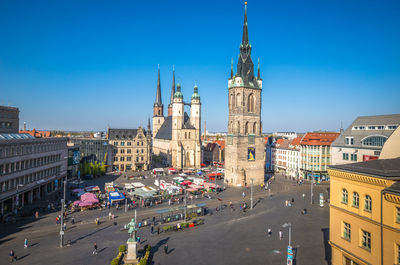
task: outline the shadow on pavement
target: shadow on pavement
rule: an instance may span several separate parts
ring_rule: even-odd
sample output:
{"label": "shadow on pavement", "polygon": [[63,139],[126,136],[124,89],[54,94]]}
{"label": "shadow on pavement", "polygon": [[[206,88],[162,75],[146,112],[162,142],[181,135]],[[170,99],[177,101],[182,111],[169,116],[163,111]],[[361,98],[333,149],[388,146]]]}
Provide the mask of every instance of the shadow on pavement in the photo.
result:
{"label": "shadow on pavement", "polygon": [[100,253],[106,249],[108,248],[106,247],[105,247],[101,249],[97,252]]}
{"label": "shadow on pavement", "polygon": [[21,260],[30,255],[29,253],[27,254],[26,254],[22,256],[17,258],[17,260]]}
{"label": "shadow on pavement", "polygon": [[324,241],[325,255],[325,259],[328,265],[331,265],[331,247],[328,242],[329,242],[329,228],[322,228],[321,230],[323,234]]}
{"label": "shadow on pavement", "polygon": [[73,244],[80,240],[81,240],[87,237],[95,234],[96,233],[106,229],[112,226],[113,225],[110,225],[106,226],[97,230],[94,231],[90,233],[80,237],[76,239],[71,241],[71,244]]}
{"label": "shadow on pavement", "polygon": [[[149,259],[150,263],[148,264],[153,265],[156,263],[153,260],[154,253],[158,252],[159,249],[169,241],[170,237],[166,237],[168,238],[165,238],[161,240],[153,247],[152,246]],[[172,252],[173,250],[172,248],[168,253]]]}

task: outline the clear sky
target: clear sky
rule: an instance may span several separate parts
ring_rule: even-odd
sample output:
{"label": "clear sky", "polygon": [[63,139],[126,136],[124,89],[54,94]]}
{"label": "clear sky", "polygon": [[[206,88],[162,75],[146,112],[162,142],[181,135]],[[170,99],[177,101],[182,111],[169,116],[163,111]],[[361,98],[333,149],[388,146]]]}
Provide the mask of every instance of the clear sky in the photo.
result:
{"label": "clear sky", "polygon": [[[0,8],[0,104],[20,107],[20,123],[27,122],[29,129],[104,130],[107,126],[131,128],[147,124],[147,119],[152,113],[157,81],[157,64],[161,69],[162,98],[165,110],[169,102],[173,65],[175,65],[177,82],[181,83],[185,101],[189,101],[196,81],[202,101],[202,122],[207,121],[207,131],[226,131],[228,116],[227,80],[230,73],[230,63],[232,56],[236,67],[242,33],[244,1],[49,1],[25,1],[1,0]],[[263,100],[262,119],[264,132],[285,131],[339,130],[341,120],[346,128],[357,116],[400,113],[400,1],[330,0],[275,1],[249,0],[248,5],[249,40],[252,45],[252,57],[254,62],[260,57],[263,82]]]}

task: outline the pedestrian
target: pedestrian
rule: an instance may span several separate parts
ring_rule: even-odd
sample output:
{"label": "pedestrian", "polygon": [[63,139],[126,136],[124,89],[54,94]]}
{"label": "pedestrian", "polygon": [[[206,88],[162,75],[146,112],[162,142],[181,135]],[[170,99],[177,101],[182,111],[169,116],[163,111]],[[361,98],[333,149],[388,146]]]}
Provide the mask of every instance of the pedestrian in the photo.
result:
{"label": "pedestrian", "polygon": [[283,234],[281,230],[279,230],[279,237],[281,241],[283,237]]}
{"label": "pedestrian", "polygon": [[165,244],[164,249],[165,254],[168,254],[168,246],[169,245]]}
{"label": "pedestrian", "polygon": [[98,252],[97,251],[98,247],[96,243],[94,243],[94,249],[92,254],[94,255],[95,253],[97,256]]}
{"label": "pedestrian", "polygon": [[17,261],[17,258],[14,251],[12,249],[9,254],[10,259],[10,263],[14,262],[12,261]]}
{"label": "pedestrian", "polygon": [[152,224],[151,227],[151,234],[153,234],[154,230],[154,224]]}
{"label": "pedestrian", "polygon": [[269,227],[268,229],[268,236],[269,238],[272,234],[272,231]]}
{"label": "pedestrian", "polygon": [[114,220],[115,216],[116,215],[112,214],[112,220]]}
{"label": "pedestrian", "polygon": [[59,219],[57,215],[56,220],[56,225],[60,224],[59,223]]}
{"label": "pedestrian", "polygon": [[110,221],[112,217],[112,213],[110,212],[109,212],[109,219]]}
{"label": "pedestrian", "polygon": [[294,203],[294,198],[292,196],[291,202]]}
{"label": "pedestrian", "polygon": [[243,190],[242,195],[243,199],[245,196],[245,192]]}
{"label": "pedestrian", "polygon": [[24,243],[24,248],[28,248],[28,242],[27,238],[25,238]]}
{"label": "pedestrian", "polygon": [[73,216],[71,219],[71,224],[74,225],[75,221]]}
{"label": "pedestrian", "polygon": [[63,227],[63,231],[66,231],[66,223],[64,221]]}
{"label": "pedestrian", "polygon": [[160,227],[158,225],[157,229],[157,233],[159,236],[160,232]]}
{"label": "pedestrian", "polygon": [[303,200],[305,197],[305,193],[302,194]]}

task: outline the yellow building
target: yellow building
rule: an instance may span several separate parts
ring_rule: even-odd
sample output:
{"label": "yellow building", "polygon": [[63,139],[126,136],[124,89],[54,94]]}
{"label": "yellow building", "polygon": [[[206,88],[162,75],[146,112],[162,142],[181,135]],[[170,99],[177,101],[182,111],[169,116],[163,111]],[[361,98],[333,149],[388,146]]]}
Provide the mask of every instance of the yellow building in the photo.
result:
{"label": "yellow building", "polygon": [[391,159],[373,160],[351,164],[330,166],[328,172],[331,178],[330,187],[330,244],[332,248],[332,265],[348,265],[383,264],[387,265],[400,264],[400,158]]}

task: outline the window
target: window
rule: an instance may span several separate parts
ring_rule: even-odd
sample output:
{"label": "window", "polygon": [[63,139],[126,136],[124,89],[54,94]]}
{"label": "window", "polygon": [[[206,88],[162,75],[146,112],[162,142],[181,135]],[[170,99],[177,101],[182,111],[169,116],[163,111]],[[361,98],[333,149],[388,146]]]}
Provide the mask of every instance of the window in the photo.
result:
{"label": "window", "polygon": [[131,154],[131,149],[127,149],[127,154]]}
{"label": "window", "polygon": [[[397,125],[389,125],[386,127],[390,130],[395,130],[397,127]],[[399,263],[400,263],[400,262],[399,261]]]}
{"label": "window", "polygon": [[127,146],[131,146],[132,144],[129,140],[127,143]]}
{"label": "window", "polygon": [[365,198],[365,205],[364,210],[369,211],[373,210],[372,209],[372,200],[370,196],[368,195],[366,195]]}
{"label": "window", "polygon": [[343,160],[349,160],[349,154],[347,153],[343,153],[342,156],[343,156]]}
{"label": "window", "polygon": [[379,156],[381,152],[379,151],[374,151],[374,154],[375,156]]}
{"label": "window", "polygon": [[120,149],[120,153],[123,154],[125,153],[125,150],[124,149]]}
{"label": "window", "polygon": [[120,161],[125,161],[124,157],[120,157]]}
{"label": "window", "polygon": [[347,204],[348,202],[348,193],[346,189],[343,189],[342,192],[342,203],[343,203]]}
{"label": "window", "polygon": [[346,145],[353,145],[354,143],[354,138],[352,137],[346,137],[345,140]]}
{"label": "window", "polygon": [[358,208],[359,206],[359,194],[357,192],[353,192],[353,202],[352,206]]}
{"label": "window", "polygon": [[400,264],[400,245],[397,245],[397,258],[396,263],[399,264]]}
{"label": "window", "polygon": [[366,231],[362,230],[362,238],[361,247],[362,247],[370,251],[371,249],[371,233]]}
{"label": "window", "polygon": [[116,141],[114,141],[114,146],[118,146],[118,142]]}
{"label": "window", "polygon": [[400,223],[400,207],[397,207],[396,210],[397,210],[396,221],[398,223]]}
{"label": "window", "polygon": [[114,161],[118,161],[118,157],[114,157]]}
{"label": "window", "polygon": [[362,145],[369,146],[375,146],[382,147],[387,139],[387,137],[383,136],[370,136],[368,137],[363,139],[362,141]]}
{"label": "window", "polygon": [[357,161],[357,154],[351,154],[351,161]]}
{"label": "window", "polygon": [[125,142],[123,141],[121,141],[121,146],[125,146]]}
{"label": "window", "polygon": [[253,94],[250,94],[248,98],[248,112],[254,112],[255,98]]}
{"label": "window", "polygon": [[344,225],[343,228],[343,238],[344,238],[350,241],[351,239],[351,225],[347,223],[344,222],[343,225]]}
{"label": "window", "polygon": [[227,138],[227,143],[228,145],[232,145],[233,143],[233,136],[232,135],[228,135]]}
{"label": "window", "polygon": [[129,156],[128,156],[126,161],[131,161],[131,157]]}

